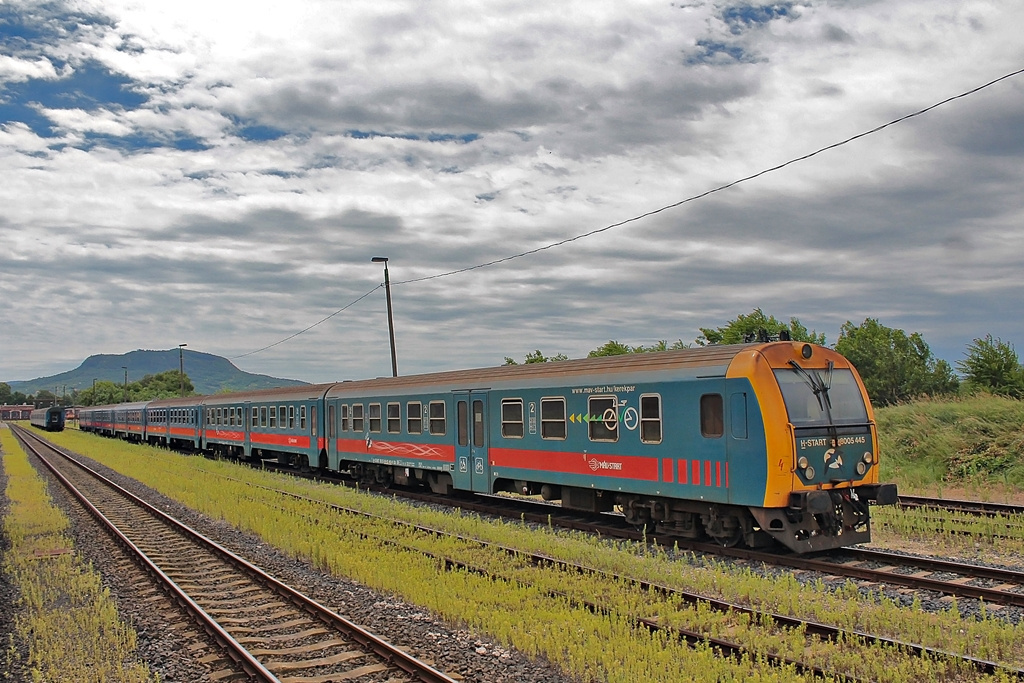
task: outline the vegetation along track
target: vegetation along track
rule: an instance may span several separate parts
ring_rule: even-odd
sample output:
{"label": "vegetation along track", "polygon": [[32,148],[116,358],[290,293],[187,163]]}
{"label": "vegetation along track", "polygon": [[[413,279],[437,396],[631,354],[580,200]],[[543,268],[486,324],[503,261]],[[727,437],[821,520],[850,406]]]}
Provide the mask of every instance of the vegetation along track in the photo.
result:
{"label": "vegetation along track", "polygon": [[[399,526],[424,535],[449,538],[464,544],[495,548],[507,554],[510,562],[525,562],[536,567],[554,568],[568,575],[597,576],[617,586],[628,586],[643,594],[655,595],[665,600],[694,605],[716,612],[734,615],[753,623],[770,624],[779,629],[802,633],[808,638],[837,644],[859,642],[869,646],[886,647],[915,656],[941,660],[954,660],[981,674],[1004,676],[1024,680],[1024,670],[960,654],[948,652],[869,633],[846,630],[818,622],[752,608],[707,596],[565,561],[543,554],[522,551],[396,519],[383,519],[369,513],[333,504],[328,504],[336,513],[380,521],[387,525]],[[740,658],[745,656],[759,658],[773,665],[791,666],[798,672],[832,680],[859,680],[853,677],[788,657],[781,657],[715,634],[660,624],[658,619],[636,616],[635,627],[655,631],[665,629],[677,637],[692,643],[708,643],[724,656]],[[434,554],[420,547],[405,546],[394,538],[373,535],[366,531],[357,531],[363,537],[371,537],[378,543],[388,544],[432,556],[448,570],[471,572],[493,578],[501,578],[490,569],[441,554]],[[557,590],[551,592],[551,597],[577,603],[591,612],[606,612],[610,610],[597,599],[588,599]],[[503,509],[508,499],[496,498],[480,504],[482,510]],[[300,495],[278,489],[269,489],[279,495],[320,503]],[[577,517],[571,526],[585,530],[586,523]],[[450,499],[441,498],[450,505]]]}
{"label": "vegetation along track", "polygon": [[[784,552],[767,552],[738,548],[725,548],[715,544],[678,541],[666,539],[680,549],[777,566],[781,566],[876,583],[936,592],[944,595],[981,600],[990,606],[1010,606],[1024,608],[1024,572],[1016,569],[984,566],[969,563],[852,547],[815,555],[795,555]],[[613,537],[636,539],[644,538],[643,533],[621,525],[608,515],[586,518],[549,505],[496,498],[484,499],[482,503],[462,502],[463,507],[474,511],[603,534]]]}
{"label": "vegetation along track", "polygon": [[454,680],[274,579],[261,570],[136,497],[59,450],[53,448],[27,431],[17,430],[24,443],[82,503],[110,530],[157,582],[217,640],[237,666],[254,680],[296,683],[368,679],[385,672],[389,681],[453,682]]}
{"label": "vegetation along track", "polygon": [[[796,555],[785,552],[768,552],[739,548],[728,548],[713,544],[669,539],[665,540],[679,549],[698,553],[821,573],[827,575],[938,593],[959,598],[982,600],[989,606],[1008,606],[1024,608],[1024,572],[1016,569],[985,566],[955,561],[852,547],[815,555]],[[454,504],[468,511],[601,534],[608,537],[635,540],[658,540],[625,525],[621,518],[608,514],[589,516],[544,503],[498,497],[480,497],[453,502],[450,498],[427,493],[387,490],[390,494],[448,506]]]}

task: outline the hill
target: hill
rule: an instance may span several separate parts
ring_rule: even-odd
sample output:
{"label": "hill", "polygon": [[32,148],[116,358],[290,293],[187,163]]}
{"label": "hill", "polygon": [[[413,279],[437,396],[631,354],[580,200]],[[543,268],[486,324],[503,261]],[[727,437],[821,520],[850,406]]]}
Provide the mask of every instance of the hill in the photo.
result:
{"label": "hill", "polygon": [[[124,367],[128,368],[128,382],[134,382],[148,375],[179,369],[179,353],[177,347],[169,350],[138,350],[119,355],[103,354],[90,356],[76,369],[48,377],[25,381],[9,381],[10,390],[30,395],[42,389],[61,394],[66,390],[69,394],[72,389],[82,390],[92,387],[94,380],[104,380],[120,384],[124,382]],[[194,385],[197,394],[210,394],[226,391],[240,391],[307,384],[302,381],[278,378],[241,371],[228,360],[220,356],[184,349],[183,357],[185,373]]]}

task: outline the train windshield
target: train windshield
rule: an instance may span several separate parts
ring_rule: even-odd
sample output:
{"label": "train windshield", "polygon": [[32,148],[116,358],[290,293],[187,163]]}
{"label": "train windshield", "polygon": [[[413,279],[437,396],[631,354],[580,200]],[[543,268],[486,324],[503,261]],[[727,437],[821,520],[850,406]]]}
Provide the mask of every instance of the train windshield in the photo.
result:
{"label": "train windshield", "polygon": [[860,389],[851,370],[832,368],[799,368],[795,363],[793,367],[774,371],[783,395],[790,422],[797,427],[851,424],[863,424],[867,422],[867,413]]}

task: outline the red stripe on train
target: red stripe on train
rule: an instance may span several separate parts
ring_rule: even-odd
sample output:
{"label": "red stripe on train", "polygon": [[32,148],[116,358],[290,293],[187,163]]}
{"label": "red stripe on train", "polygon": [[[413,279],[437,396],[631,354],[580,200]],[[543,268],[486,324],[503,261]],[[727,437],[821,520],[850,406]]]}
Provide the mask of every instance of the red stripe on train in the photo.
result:
{"label": "red stripe on train", "polygon": [[654,458],[617,455],[598,455],[582,453],[570,453],[516,449],[490,448],[489,457],[492,467],[505,467],[571,474],[595,474],[612,477],[651,481],[659,481],[658,460]]}

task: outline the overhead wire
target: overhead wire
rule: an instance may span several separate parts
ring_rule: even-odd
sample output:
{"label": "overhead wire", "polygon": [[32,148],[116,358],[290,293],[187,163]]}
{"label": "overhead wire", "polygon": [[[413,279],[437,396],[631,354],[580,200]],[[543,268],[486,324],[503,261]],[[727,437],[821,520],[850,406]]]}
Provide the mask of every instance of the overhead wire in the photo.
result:
{"label": "overhead wire", "polygon": [[256,350],[239,355],[230,357],[231,360],[246,357],[263,351],[286,342],[316,327],[339,314],[367,297],[378,289],[384,285],[380,285],[370,290],[340,309],[304,329],[278,341]]}
{"label": "overhead wire", "polygon": [[[608,231],[679,207],[814,157],[828,151],[844,146],[857,140],[877,133],[885,129],[929,112],[944,105],[969,96],[1003,81],[1024,73],[1022,68],[913,112],[844,139],[781,163],[675,202],[605,226],[532,249],[471,266],[427,276],[390,282],[393,286],[397,286],[439,279],[496,265],[535,254]],[[383,283],[318,322],[275,343],[233,358],[240,358],[258,353],[290,340],[318,326],[364,299],[383,285]]]}

